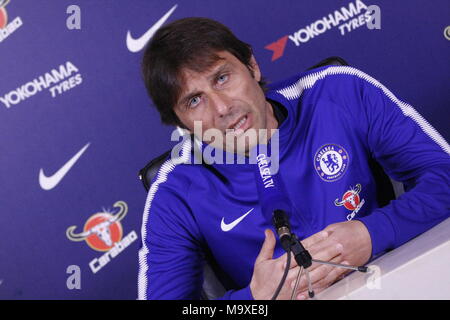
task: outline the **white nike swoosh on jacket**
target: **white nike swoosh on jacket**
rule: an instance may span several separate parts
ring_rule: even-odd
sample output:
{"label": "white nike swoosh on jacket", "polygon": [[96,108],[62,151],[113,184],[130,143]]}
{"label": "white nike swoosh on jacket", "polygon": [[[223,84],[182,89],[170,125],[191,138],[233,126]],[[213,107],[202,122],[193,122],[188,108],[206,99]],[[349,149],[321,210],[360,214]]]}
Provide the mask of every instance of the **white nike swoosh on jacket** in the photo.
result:
{"label": "white nike swoosh on jacket", "polygon": [[232,222],[233,223],[227,224],[224,222],[224,218],[222,218],[221,225],[221,227],[222,231],[227,232],[231,230],[238,224],[250,213],[255,209],[253,208],[246,213],[237,219]]}
{"label": "white nike swoosh on jacket", "polygon": [[76,154],[67,162],[55,173],[51,176],[46,176],[41,168],[39,172],[39,183],[42,189],[46,190],[50,190],[57,186],[60,182],[86,150],[89,147],[90,143],[88,143]]}
{"label": "white nike swoosh on jacket", "polygon": [[164,23],[170,16],[177,7],[177,5],[175,5],[156,23],[150,28],[140,37],[136,39],[134,39],[131,35],[129,30],[127,33],[126,43],[129,51],[135,53],[143,49],[147,43],[153,36],[156,32]]}

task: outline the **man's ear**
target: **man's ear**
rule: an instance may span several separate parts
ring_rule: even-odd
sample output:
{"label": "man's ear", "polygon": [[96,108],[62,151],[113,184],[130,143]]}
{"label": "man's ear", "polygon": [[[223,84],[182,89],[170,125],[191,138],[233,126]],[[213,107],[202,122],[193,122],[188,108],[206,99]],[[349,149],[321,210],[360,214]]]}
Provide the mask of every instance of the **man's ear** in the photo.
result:
{"label": "man's ear", "polygon": [[250,67],[253,77],[259,82],[261,79],[261,72],[258,64],[257,63],[255,58],[253,54],[252,55],[250,61]]}

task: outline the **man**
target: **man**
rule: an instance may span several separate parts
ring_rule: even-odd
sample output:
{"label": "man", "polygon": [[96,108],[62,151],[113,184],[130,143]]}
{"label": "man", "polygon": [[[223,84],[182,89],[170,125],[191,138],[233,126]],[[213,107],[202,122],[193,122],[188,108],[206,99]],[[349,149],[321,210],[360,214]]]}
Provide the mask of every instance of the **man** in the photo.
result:
{"label": "man", "polygon": [[[375,79],[352,67],[323,67],[301,73],[267,88],[249,46],[239,40],[224,26],[212,20],[201,18],[187,18],[173,22],[158,31],[146,49],[143,60],[144,81],[164,123],[178,126],[194,133],[199,120],[203,130],[213,129],[222,135],[196,137],[203,151],[212,145],[216,156],[234,150],[236,156],[247,155],[254,145],[267,143],[275,136],[279,141],[279,174],[283,179],[293,210],[290,220],[292,229],[315,259],[359,266],[387,250],[397,247],[448,217],[450,210],[449,184],[450,146],[412,107],[398,99]],[[200,297],[205,257],[208,252],[232,281],[234,287],[224,295],[224,299],[270,299],[278,286],[286,263],[286,255],[275,239],[271,222],[262,215],[252,164],[230,163],[195,164],[188,140],[182,147],[181,163],[168,159],[153,182],[144,209],[142,232],[142,246],[139,252],[139,299],[196,299]],[[389,175],[405,184],[409,191],[382,209],[377,199],[376,177],[371,173],[376,160]],[[320,292],[345,274],[345,269],[313,264],[309,269],[314,290]],[[278,299],[290,299],[299,268],[293,260]],[[294,296],[298,299],[305,299],[307,290],[306,278],[302,280]],[[246,139],[245,133],[252,130],[268,132],[254,139]]]}

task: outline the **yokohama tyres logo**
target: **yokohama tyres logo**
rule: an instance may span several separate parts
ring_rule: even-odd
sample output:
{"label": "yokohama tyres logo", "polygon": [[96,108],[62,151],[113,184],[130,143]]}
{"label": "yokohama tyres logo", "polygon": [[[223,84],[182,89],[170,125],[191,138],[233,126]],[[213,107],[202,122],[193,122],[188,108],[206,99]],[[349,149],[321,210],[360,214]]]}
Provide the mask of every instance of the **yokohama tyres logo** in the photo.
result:
{"label": "yokohama tyres logo", "polygon": [[355,0],[326,15],[321,18],[314,21],[292,33],[281,37],[277,40],[265,46],[264,48],[273,52],[271,60],[274,61],[282,57],[289,39],[298,47],[305,44],[311,40],[334,28],[338,28],[342,37],[357,28],[367,24],[370,30],[369,22],[376,18],[371,13],[372,7],[376,7],[380,9],[376,6],[367,6],[360,0]]}

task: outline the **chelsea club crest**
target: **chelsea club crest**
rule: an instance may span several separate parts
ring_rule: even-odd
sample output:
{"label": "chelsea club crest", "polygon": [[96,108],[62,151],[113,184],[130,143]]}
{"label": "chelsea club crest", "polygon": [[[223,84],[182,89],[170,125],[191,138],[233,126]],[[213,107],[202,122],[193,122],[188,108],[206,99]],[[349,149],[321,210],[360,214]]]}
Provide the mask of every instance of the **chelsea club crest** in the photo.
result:
{"label": "chelsea club crest", "polygon": [[349,156],[346,150],[342,147],[336,144],[326,144],[318,149],[314,157],[314,166],[316,171],[321,179],[328,182],[332,182],[337,180],[341,178],[345,173],[347,169],[349,161]]}

